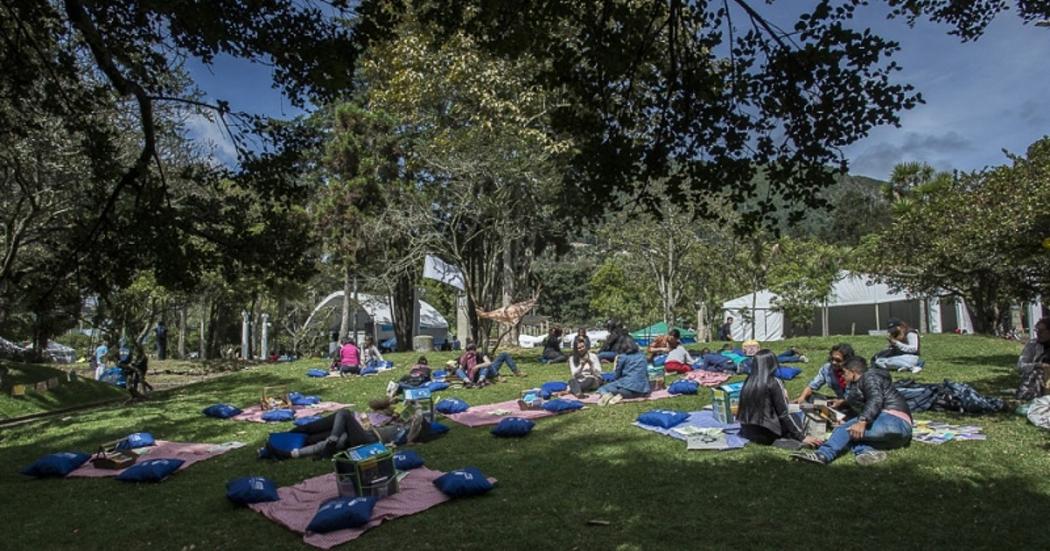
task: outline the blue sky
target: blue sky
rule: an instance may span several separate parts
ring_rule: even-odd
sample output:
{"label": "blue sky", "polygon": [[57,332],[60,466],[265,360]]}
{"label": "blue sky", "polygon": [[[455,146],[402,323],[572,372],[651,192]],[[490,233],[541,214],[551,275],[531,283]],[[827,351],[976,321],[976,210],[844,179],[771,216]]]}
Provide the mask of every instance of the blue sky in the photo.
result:
{"label": "blue sky", "polygon": [[[870,7],[855,20],[855,27],[871,26],[879,35],[899,42],[902,48],[895,58],[903,68],[896,80],[913,84],[927,103],[901,114],[901,127],[876,127],[868,137],[844,149],[853,173],[885,179],[896,162],[925,161],[940,169],[974,170],[1008,161],[1002,149],[1021,154],[1029,144],[1050,133],[1050,28],[1024,26],[1012,12],[999,15],[979,41],[967,43],[947,34],[948,27],[921,21],[912,29],[900,20],[886,21],[878,10]],[[280,93],[272,89],[269,67],[221,58],[211,67],[191,62],[189,69],[196,82],[210,97],[229,100],[235,110],[278,116],[293,116],[299,113]],[[198,118],[190,123],[192,133],[214,144],[216,157],[227,162],[233,158],[232,147],[216,126]],[[794,2],[780,5],[798,6]]]}

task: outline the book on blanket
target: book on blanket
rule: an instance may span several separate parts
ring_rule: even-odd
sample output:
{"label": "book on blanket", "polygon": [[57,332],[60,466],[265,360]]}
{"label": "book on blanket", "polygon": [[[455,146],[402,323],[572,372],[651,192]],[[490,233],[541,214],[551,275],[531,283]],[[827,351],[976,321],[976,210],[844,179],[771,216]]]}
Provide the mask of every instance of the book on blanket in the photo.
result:
{"label": "book on blanket", "polygon": [[841,424],[846,418],[845,413],[832,408],[824,404],[813,403],[815,404],[802,404],[801,409],[808,414],[817,416],[829,423],[836,425]]}

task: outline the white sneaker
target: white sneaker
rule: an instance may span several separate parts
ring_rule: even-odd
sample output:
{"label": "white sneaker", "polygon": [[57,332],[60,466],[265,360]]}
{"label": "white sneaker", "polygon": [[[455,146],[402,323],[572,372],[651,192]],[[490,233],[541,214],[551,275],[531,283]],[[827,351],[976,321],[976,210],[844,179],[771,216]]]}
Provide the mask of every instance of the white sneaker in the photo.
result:
{"label": "white sneaker", "polygon": [[386,390],[386,394],[389,398],[393,398],[396,394],[399,388],[399,384],[394,381],[389,381]]}
{"label": "white sneaker", "polygon": [[918,373],[922,371],[924,369],[920,366],[914,366],[908,370],[912,373]]}
{"label": "white sneaker", "polygon": [[622,401],[623,400],[623,396],[618,394],[614,394],[607,402],[606,405],[613,405],[618,403]]}

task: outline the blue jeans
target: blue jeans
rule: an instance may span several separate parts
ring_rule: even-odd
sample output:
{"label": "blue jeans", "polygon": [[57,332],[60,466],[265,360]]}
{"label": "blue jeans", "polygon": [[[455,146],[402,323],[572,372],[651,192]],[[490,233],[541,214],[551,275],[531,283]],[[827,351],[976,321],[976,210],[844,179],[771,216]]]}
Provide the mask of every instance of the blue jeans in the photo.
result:
{"label": "blue jeans", "polygon": [[600,360],[611,361],[615,360],[616,352],[610,351],[598,352],[597,355]]}
{"label": "blue jeans", "polygon": [[499,376],[499,371],[502,365],[506,364],[514,375],[518,373],[518,368],[512,358],[505,351],[504,353],[500,353],[488,368],[488,372],[486,376],[493,379]]}
{"label": "blue jeans", "polygon": [[887,450],[907,446],[910,442],[912,434],[912,426],[899,417],[881,411],[874,421],[867,426],[862,439],[852,442],[848,430],[858,419],[851,419],[835,429],[825,443],[816,450],[828,464],[849,449],[856,455],[877,449]]}
{"label": "blue jeans", "polygon": [[801,356],[791,350],[785,352],[778,355],[777,359],[779,363],[798,363],[802,362]]}

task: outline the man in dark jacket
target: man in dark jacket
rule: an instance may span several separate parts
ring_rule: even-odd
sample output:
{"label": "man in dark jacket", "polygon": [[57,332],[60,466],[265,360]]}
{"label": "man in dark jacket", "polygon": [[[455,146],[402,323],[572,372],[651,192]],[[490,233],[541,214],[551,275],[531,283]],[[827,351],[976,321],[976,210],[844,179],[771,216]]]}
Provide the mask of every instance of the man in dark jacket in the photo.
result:
{"label": "man in dark jacket", "polygon": [[792,458],[827,465],[848,449],[853,451],[858,464],[871,465],[887,459],[884,450],[904,447],[910,444],[912,433],[912,422],[907,402],[895,389],[888,373],[878,369],[868,370],[866,360],[855,356],[845,363],[843,373],[847,386],[845,396],[848,405],[857,413],[857,417],[837,427],[827,441],[815,450],[803,450],[792,454]]}

